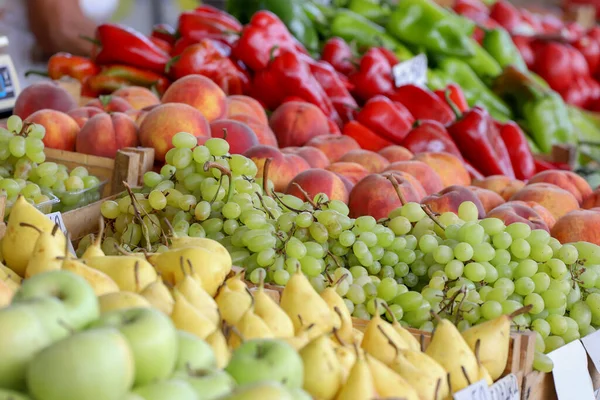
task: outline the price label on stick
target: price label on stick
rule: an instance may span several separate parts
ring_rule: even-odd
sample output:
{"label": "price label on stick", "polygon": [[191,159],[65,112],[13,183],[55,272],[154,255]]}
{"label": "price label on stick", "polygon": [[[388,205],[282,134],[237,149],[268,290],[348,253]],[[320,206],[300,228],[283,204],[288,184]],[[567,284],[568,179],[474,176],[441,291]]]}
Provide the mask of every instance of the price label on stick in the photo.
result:
{"label": "price label on stick", "polygon": [[597,331],[580,339],[594,365],[597,371],[600,372],[600,331]]}
{"label": "price label on stick", "polygon": [[516,377],[514,374],[510,374],[495,382],[490,388],[491,400],[520,400],[520,392],[518,382]]}
{"label": "price label on stick", "polygon": [[476,382],[465,388],[453,394],[454,400],[492,400],[490,390],[485,380],[480,381]]}
{"label": "price label on stick", "polygon": [[427,58],[425,54],[421,54],[408,60],[395,65],[392,69],[393,79],[394,77],[395,86],[398,87],[411,84],[419,86],[425,86],[427,83]]}
{"label": "price label on stick", "polygon": [[592,381],[588,370],[587,355],[581,341],[575,340],[547,354],[552,360],[554,364],[552,374],[558,400],[593,400],[595,399]]}
{"label": "price label on stick", "polygon": [[[47,214],[45,215],[60,227],[58,228],[64,233],[65,237],[69,238],[68,237],[68,234],[61,212],[56,212]],[[71,241],[69,239],[68,246],[69,250],[73,255],[77,255]]]}

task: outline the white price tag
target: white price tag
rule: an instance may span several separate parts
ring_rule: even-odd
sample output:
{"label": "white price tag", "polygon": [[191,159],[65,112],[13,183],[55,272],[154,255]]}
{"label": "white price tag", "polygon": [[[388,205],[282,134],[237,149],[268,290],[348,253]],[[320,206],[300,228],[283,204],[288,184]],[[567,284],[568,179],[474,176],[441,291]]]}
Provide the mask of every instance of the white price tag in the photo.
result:
{"label": "white price tag", "polygon": [[[45,215],[60,227],[58,228],[63,232],[66,237],[68,237],[67,230],[63,220],[61,212],[53,212]],[[76,253],[71,241],[68,242],[69,251],[74,255],[76,255]]]}
{"label": "white price tag", "polygon": [[581,341],[594,365],[597,371],[600,372],[600,330],[590,334],[585,337],[581,338]]}
{"label": "white price tag", "polygon": [[393,76],[396,87],[411,84],[419,86],[425,86],[427,82],[427,66],[428,62],[425,54],[420,54],[408,60],[395,65],[392,69]]}
{"label": "white price tag", "polygon": [[490,390],[485,380],[481,380],[472,384],[466,388],[463,389],[453,394],[454,400],[492,400]]}
{"label": "white price tag", "polygon": [[510,374],[497,381],[490,387],[491,399],[494,400],[520,400],[520,391],[518,383],[517,378],[514,374]]}
{"label": "white price tag", "polygon": [[587,353],[580,341],[576,340],[557,349],[547,355],[552,359],[554,366],[552,373],[558,400],[593,400],[595,399],[592,381],[588,370],[587,357]]}

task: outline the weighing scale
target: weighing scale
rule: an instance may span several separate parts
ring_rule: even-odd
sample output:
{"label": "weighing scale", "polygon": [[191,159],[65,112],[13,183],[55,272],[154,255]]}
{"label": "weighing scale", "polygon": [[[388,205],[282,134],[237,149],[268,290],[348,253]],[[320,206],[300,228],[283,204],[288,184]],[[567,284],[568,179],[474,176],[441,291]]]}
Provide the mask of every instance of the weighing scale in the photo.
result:
{"label": "weighing scale", "polygon": [[5,118],[11,115],[17,97],[20,92],[20,87],[16,70],[11,57],[8,53],[8,47],[9,41],[7,36],[0,36],[0,118]]}

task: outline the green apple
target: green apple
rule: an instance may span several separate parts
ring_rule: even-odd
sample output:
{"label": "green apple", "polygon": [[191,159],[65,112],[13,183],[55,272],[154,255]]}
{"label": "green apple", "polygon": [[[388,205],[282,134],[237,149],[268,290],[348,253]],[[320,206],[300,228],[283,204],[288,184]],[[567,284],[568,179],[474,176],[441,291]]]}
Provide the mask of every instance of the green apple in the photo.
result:
{"label": "green apple", "polygon": [[134,389],[133,392],[141,397],[145,400],[176,400],[197,400],[197,396],[191,385],[184,381],[179,379],[170,379],[172,380],[161,381],[153,383],[140,387]]}
{"label": "green apple", "polygon": [[294,400],[294,398],[285,386],[277,382],[271,381],[263,381],[263,382],[246,385],[238,388],[230,395],[222,398],[219,400],[254,400],[258,399],[263,400]]}
{"label": "green apple", "polygon": [[51,345],[37,354],[31,362],[27,371],[27,381],[29,392],[36,400],[82,400],[86,399],[103,400],[113,400],[123,398],[133,385],[135,369],[133,354],[126,339],[116,328],[97,328],[76,333]]}
{"label": "green apple", "polygon": [[38,298],[26,299],[18,301],[18,304],[25,305],[35,312],[53,342],[61,339],[67,336],[71,333],[70,327],[66,325],[67,317],[67,311],[62,301],[55,297],[40,297]]}
{"label": "green apple", "polygon": [[238,348],[233,351],[231,359],[225,370],[235,379],[238,384],[242,385],[264,381],[277,381],[289,388],[301,388],[303,383],[304,374],[303,363],[301,358],[294,348],[284,341],[275,339],[253,339],[242,343]]}
{"label": "green apple", "polygon": [[25,305],[12,305],[0,310],[0,388],[15,390],[22,390],[26,388],[26,379],[27,366],[34,357],[36,353],[51,343],[51,339],[40,320],[32,309]]}
{"label": "green apple", "polygon": [[24,300],[43,297],[54,297],[61,300],[66,309],[66,320],[62,322],[72,329],[77,330],[82,328],[99,317],[100,313],[98,300],[93,289],[84,278],[69,271],[63,270],[55,270],[35,275],[23,281],[21,288],[16,292],[13,301],[14,303]]}
{"label": "green apple", "polygon": [[27,396],[21,393],[9,390],[0,389],[0,400],[32,400]]}
{"label": "green apple", "polygon": [[233,378],[226,372],[222,370],[214,371],[202,370],[187,372],[179,371],[174,374],[174,378],[181,379],[189,383],[196,392],[198,397],[197,400],[214,400],[230,393],[235,388],[236,384]]}
{"label": "green apple", "polygon": [[144,400],[144,398],[137,394],[131,392],[124,395],[126,396],[120,399],[121,400]]}
{"label": "green apple", "polygon": [[294,400],[312,400],[312,396],[305,391],[305,390],[298,388],[294,389],[289,390],[289,391],[292,396]]}
{"label": "green apple", "polygon": [[175,368],[176,371],[203,370],[209,370],[217,368],[216,358],[212,347],[203,340],[192,334],[184,331],[178,330],[177,332],[179,345],[178,350],[178,356]]}
{"label": "green apple", "polygon": [[101,316],[99,320],[93,323],[92,327],[110,326],[119,329],[127,340],[134,354],[135,368],[135,375],[134,386],[140,386],[155,381],[168,378],[173,372],[178,355],[178,341],[177,330],[169,317],[156,309],[150,308],[132,308],[115,310]]}

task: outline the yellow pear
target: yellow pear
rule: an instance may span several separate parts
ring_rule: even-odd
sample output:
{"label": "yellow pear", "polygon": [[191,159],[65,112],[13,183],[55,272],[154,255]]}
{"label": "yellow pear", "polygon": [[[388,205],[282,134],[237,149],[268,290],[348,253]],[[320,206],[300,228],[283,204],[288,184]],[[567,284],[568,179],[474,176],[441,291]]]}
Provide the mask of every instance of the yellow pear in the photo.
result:
{"label": "yellow pear", "polygon": [[204,339],[214,331],[216,327],[212,321],[211,321],[192,305],[178,289],[173,289],[173,295],[174,301],[173,310],[171,314],[171,318],[176,328],[193,334],[202,339]]}
{"label": "yellow pear", "polygon": [[292,320],[296,333],[301,331],[308,326],[313,325],[309,332],[309,336],[313,338],[332,331],[333,325],[333,319],[332,314],[326,302],[319,295],[312,286],[309,281],[299,268],[291,277],[282,292],[280,306]]}
{"label": "yellow pear", "polygon": [[4,281],[0,280],[0,309],[9,305],[10,305],[13,296],[15,292],[15,290]]}
{"label": "yellow pear", "polygon": [[206,337],[205,341],[210,345],[214,352],[217,363],[217,368],[222,369],[226,367],[231,357],[231,353],[227,344],[227,340],[220,327],[217,327],[211,334]]}
{"label": "yellow pear", "polygon": [[218,307],[216,302],[202,287],[199,282],[200,280],[199,276],[190,275],[186,275],[183,279],[176,284],[175,287],[192,305],[216,326],[220,325],[220,317]]}
{"label": "yellow pear", "polygon": [[412,333],[402,326],[397,320],[395,316],[392,311],[387,304],[384,303],[384,307],[385,307],[392,320],[392,326],[398,334],[404,341],[408,348],[417,351],[421,351],[421,347],[419,342]]}
{"label": "yellow pear", "polygon": [[419,400],[419,396],[416,390],[402,377],[389,367],[367,353],[365,356],[367,363],[371,371],[377,393],[381,398],[394,397],[400,397],[406,400]]}
{"label": "yellow pear", "polygon": [[431,341],[427,347],[426,354],[436,360],[450,374],[450,382],[453,393],[462,389],[468,386],[470,382],[475,382],[479,379],[480,373],[480,366],[473,352],[469,347],[454,324],[448,320],[437,317],[438,323],[432,337]]}
{"label": "yellow pear", "polygon": [[337,331],[337,335],[344,343],[351,343],[353,339],[352,328],[353,328],[351,315],[343,299],[336,291],[337,285],[348,275],[342,275],[342,277],[332,286],[325,288],[320,294],[321,298],[326,302],[331,312],[333,320],[333,326]]}
{"label": "yellow pear", "polygon": [[276,338],[288,338],[294,336],[294,327],[292,321],[276,302],[264,291],[264,282],[262,279],[259,288],[254,293],[254,311],[267,325]]}
{"label": "yellow pear", "polygon": [[221,257],[222,261],[226,264],[232,265],[232,260],[229,252],[222,244],[217,241],[210,239],[206,238],[183,236],[175,236],[171,238],[171,245],[168,247],[171,249],[179,249],[191,247],[198,247],[206,249]]}
{"label": "yellow pear", "polygon": [[220,289],[215,299],[222,318],[228,325],[232,326],[236,324],[251,305],[253,300],[251,295],[246,290],[240,291],[230,289],[226,283]]}
{"label": "yellow pear", "polygon": [[[68,254],[64,235],[59,230],[59,226],[55,225],[53,230],[50,232],[39,231],[39,235],[28,263],[25,272],[25,279],[43,272],[61,269],[62,259]],[[37,230],[36,226],[32,228]]]}
{"label": "yellow pear", "polygon": [[92,268],[77,260],[69,258],[61,260],[62,264],[62,269],[70,271],[84,278],[92,287],[96,295],[100,296],[105,294],[119,291],[119,287],[111,277],[99,270]]}
{"label": "yellow pear", "polygon": [[[393,360],[396,353],[396,349],[401,348],[409,348],[404,340],[393,327],[390,323],[382,319],[377,312],[366,326],[363,338],[360,346],[367,352],[388,366]],[[376,308],[380,305],[375,304]]]}
{"label": "yellow pear", "polygon": [[450,395],[448,385],[447,376],[447,372],[437,361],[420,351],[409,349],[398,349],[397,356],[389,367],[397,373],[412,385],[419,395],[421,399],[436,400],[444,400]]}
{"label": "yellow pear", "polygon": [[235,326],[229,338],[228,344],[230,348],[235,349],[245,340],[263,338],[274,338],[273,334],[266,323],[254,312],[254,307],[250,306]]}
{"label": "yellow pear", "polygon": [[96,257],[100,257],[105,256],[105,254],[102,249],[101,246],[104,230],[104,222],[102,218],[100,220],[100,229],[95,239],[88,247],[84,252],[81,257],[81,259],[86,260]]}
{"label": "yellow pear", "polygon": [[462,336],[474,353],[475,351],[477,342],[480,341],[479,352],[478,356],[480,361],[487,370],[493,380],[498,379],[504,371],[508,360],[511,321],[515,317],[530,310],[532,306],[526,306],[509,315],[502,315],[496,318],[474,326],[462,332]]}
{"label": "yellow pear", "polygon": [[[212,296],[214,296],[231,269],[231,258],[228,263],[220,254],[205,248],[199,247],[188,247],[184,248],[169,250],[162,253],[153,254],[149,256],[149,260],[156,268],[160,273],[164,280],[174,285],[184,278],[184,272],[191,273],[194,271],[201,277],[203,288]],[[180,267],[181,263],[185,266],[184,271]]]}
{"label": "yellow pear", "polygon": [[350,346],[341,346],[337,345],[339,346],[334,346],[335,353],[340,367],[341,375],[341,380],[342,384],[345,383],[353,366],[356,361],[356,349]]}
{"label": "yellow pear", "polygon": [[245,270],[241,270],[229,278],[224,281],[224,285],[230,289],[234,291],[243,292],[247,292],[247,286],[243,279],[245,275]]}
{"label": "yellow pear", "polygon": [[[366,361],[364,355],[358,354],[357,359],[351,370],[347,380],[341,388],[335,400],[375,399],[379,397],[375,385],[374,378]],[[395,397],[403,395],[401,394],[396,394]]]}
{"label": "yellow pear", "polygon": [[352,339],[351,343],[354,344],[359,345],[361,344],[364,337],[364,332],[356,328],[353,328],[352,333]]}
{"label": "yellow pear", "polygon": [[[39,231],[50,233],[54,229],[55,223],[38,210],[26,200],[23,196],[19,196],[12,208],[8,220],[5,234],[1,242],[4,260],[6,265],[20,276],[23,277],[28,263],[33,251],[39,235]],[[56,238],[59,243],[59,248],[64,249],[66,241],[64,234],[60,230],[56,234]],[[38,230],[29,227],[34,225]]]}
{"label": "yellow pear", "polygon": [[299,353],[302,359],[304,366],[304,378],[303,389],[310,394],[313,398],[325,400],[333,399],[343,383],[342,378],[342,371],[335,352],[334,346],[328,335],[324,334],[314,339],[301,349]]}
{"label": "yellow pear", "polygon": [[311,341],[311,338],[307,330],[305,330],[294,336],[286,338],[281,339],[285,341],[290,345],[297,351],[299,351]]}
{"label": "yellow pear", "polygon": [[145,260],[132,256],[106,256],[102,257],[95,257],[91,258],[86,261],[87,265],[103,272],[114,280],[121,290],[136,292],[140,292],[148,285],[156,280],[158,276],[153,266]]}
{"label": "yellow pear", "polygon": [[151,283],[142,290],[141,295],[154,307],[166,314],[170,315],[172,311],[174,302],[173,297],[168,289],[160,277],[157,280]]}
{"label": "yellow pear", "polygon": [[107,312],[119,309],[136,308],[150,308],[151,304],[144,298],[137,293],[124,291],[119,291],[117,292],[108,293],[98,297],[101,313],[107,313]]}
{"label": "yellow pear", "polygon": [[0,263],[0,280],[5,282],[9,286],[16,291],[20,287],[22,278],[9,268],[4,265]]}

